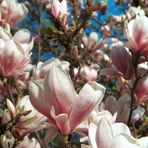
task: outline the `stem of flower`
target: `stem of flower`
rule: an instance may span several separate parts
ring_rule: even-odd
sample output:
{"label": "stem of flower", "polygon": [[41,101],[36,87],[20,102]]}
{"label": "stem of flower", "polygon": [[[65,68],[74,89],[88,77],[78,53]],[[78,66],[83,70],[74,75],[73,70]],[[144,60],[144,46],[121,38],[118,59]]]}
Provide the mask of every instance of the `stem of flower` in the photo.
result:
{"label": "stem of flower", "polygon": [[133,93],[135,93],[135,89],[139,80],[138,78],[137,71],[138,64],[139,54],[141,53],[137,52],[136,54],[132,53],[132,57],[133,65],[134,69],[135,79],[133,86],[133,88],[131,88],[131,98],[130,111],[128,120],[127,124],[129,127],[131,120],[133,111],[133,107],[135,98],[135,94]]}

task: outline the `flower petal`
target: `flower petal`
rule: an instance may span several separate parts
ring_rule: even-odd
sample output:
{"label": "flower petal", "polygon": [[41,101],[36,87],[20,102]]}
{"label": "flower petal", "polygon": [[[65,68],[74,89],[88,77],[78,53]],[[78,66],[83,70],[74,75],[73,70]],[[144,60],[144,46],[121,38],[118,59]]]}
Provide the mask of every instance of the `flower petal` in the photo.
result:
{"label": "flower petal", "polygon": [[47,100],[46,96],[42,88],[42,81],[31,81],[29,84],[29,92],[30,100],[32,104],[38,111],[46,116],[50,119],[51,118],[50,113],[51,104],[48,103]]}
{"label": "flower petal", "polygon": [[89,141],[90,139],[90,144],[91,144],[93,148],[98,148],[97,145],[95,137],[97,131],[97,127],[94,123],[90,123],[88,131]]}
{"label": "flower petal", "polygon": [[55,66],[49,70],[49,71],[44,80],[44,84],[43,85],[45,92],[47,95],[48,102],[51,102],[55,109],[55,114],[57,115],[63,113],[69,114],[76,99],[76,95],[73,84],[69,76],[63,71],[61,67]]}
{"label": "flower petal", "polygon": [[70,119],[71,130],[72,130],[78,125],[87,117],[97,104],[101,102],[105,93],[105,87],[104,87],[101,85],[95,82],[90,82],[86,84],[85,84],[79,94],[76,101],[76,104],[74,105],[70,114],[69,121]]}
{"label": "flower petal", "polygon": [[68,115],[66,114],[61,114],[55,117],[56,124],[61,133],[61,134],[65,135],[69,134],[70,130],[69,122],[68,117]]}
{"label": "flower petal", "polygon": [[109,145],[111,141],[113,136],[111,126],[106,118],[105,118],[101,119],[101,120],[97,127],[96,140],[96,141],[98,148],[107,148]]}

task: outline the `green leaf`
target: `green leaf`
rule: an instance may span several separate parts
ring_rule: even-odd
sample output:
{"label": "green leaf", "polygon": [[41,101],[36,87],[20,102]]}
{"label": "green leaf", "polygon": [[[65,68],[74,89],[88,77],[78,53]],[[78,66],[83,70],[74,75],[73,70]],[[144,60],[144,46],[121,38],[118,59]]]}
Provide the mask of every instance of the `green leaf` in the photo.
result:
{"label": "green leaf", "polygon": [[22,124],[26,125],[30,124],[36,120],[37,118],[37,116],[34,116],[30,118],[23,122]]}
{"label": "green leaf", "polygon": [[54,25],[50,24],[50,22],[43,20],[42,21],[43,25],[44,24],[49,28],[55,33],[61,33],[59,31]]}

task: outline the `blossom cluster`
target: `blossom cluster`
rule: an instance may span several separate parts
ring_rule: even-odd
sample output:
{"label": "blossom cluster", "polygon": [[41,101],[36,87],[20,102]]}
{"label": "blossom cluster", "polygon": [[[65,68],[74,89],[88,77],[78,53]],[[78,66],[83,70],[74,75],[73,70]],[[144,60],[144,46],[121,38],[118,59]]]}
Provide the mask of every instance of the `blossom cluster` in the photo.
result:
{"label": "blossom cluster", "polygon": [[[105,24],[101,20],[97,20],[99,15],[104,14],[107,8],[106,1],[96,2],[89,0],[84,3],[80,1],[57,0],[27,1],[24,3],[20,3],[16,0],[2,0],[0,3],[0,147],[5,148],[42,148],[55,147],[70,148],[74,147],[111,148],[148,148],[148,134],[146,130],[148,117],[148,25],[148,19],[145,8],[147,4],[144,0],[136,7],[134,1],[119,1],[115,0],[115,5],[130,3],[125,13],[126,14],[109,16]],[[27,29],[20,28],[18,24],[26,17],[29,11],[32,7],[36,7],[35,11],[39,16],[33,19],[38,19],[38,29],[35,35]],[[87,33],[86,28],[92,25],[93,29],[92,19],[98,23],[97,28],[98,32],[94,31]],[[43,61],[41,56],[45,52],[50,52],[55,53],[53,57]],[[48,13],[48,21],[42,19],[42,12]],[[38,57],[32,57],[37,49]],[[120,38],[122,33],[124,39]],[[101,33],[101,38],[97,35]]]}

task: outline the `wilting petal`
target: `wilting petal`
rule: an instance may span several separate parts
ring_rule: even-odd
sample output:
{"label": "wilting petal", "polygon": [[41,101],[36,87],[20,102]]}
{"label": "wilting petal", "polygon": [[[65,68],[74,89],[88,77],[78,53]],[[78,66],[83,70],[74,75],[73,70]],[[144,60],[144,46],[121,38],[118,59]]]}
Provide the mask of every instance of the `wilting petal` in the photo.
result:
{"label": "wilting petal", "polygon": [[99,84],[94,82],[90,82],[90,83],[85,84],[81,91],[80,92],[77,98],[76,103],[73,107],[71,112],[70,115],[69,119],[70,121],[69,120],[71,127],[71,129],[73,129],[79,124],[87,117],[97,104],[101,102],[104,96],[105,92],[105,87],[103,87],[103,86]]}
{"label": "wilting petal", "polygon": [[47,94],[47,101],[51,102],[55,109],[55,114],[57,115],[63,113],[69,114],[72,108],[73,104],[75,104],[76,99],[76,95],[73,84],[68,74],[65,73],[61,68],[62,67],[58,67],[54,66],[56,67],[52,67],[51,71],[50,69],[49,71],[45,78],[43,86],[46,94]]}

